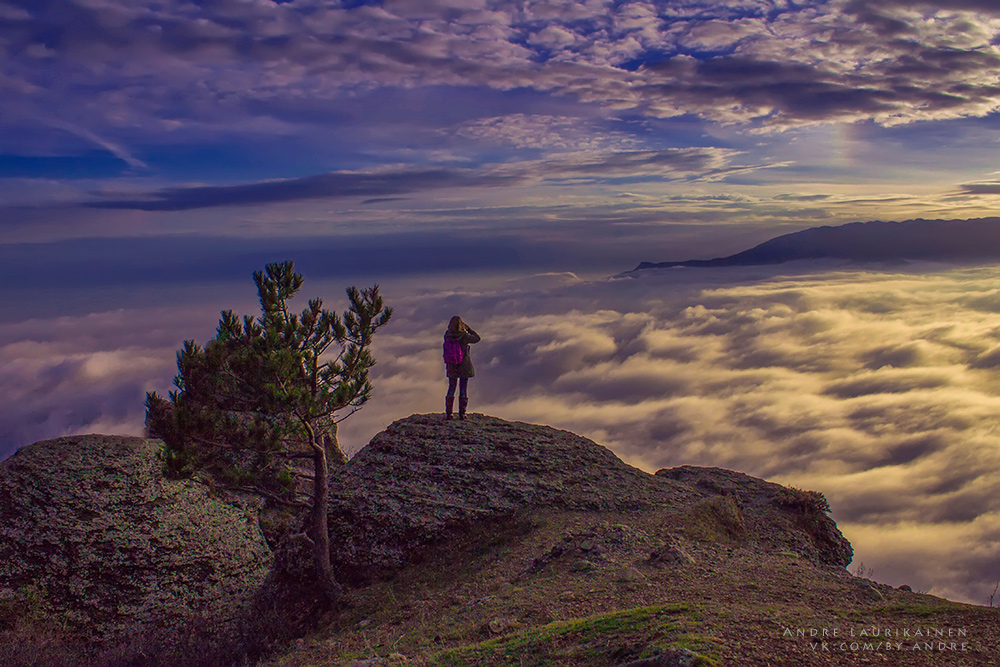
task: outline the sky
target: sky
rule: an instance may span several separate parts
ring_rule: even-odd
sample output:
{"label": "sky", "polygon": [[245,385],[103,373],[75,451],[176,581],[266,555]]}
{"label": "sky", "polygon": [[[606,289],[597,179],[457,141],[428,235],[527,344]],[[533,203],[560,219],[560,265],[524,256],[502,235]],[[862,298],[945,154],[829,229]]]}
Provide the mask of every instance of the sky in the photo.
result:
{"label": "sky", "polygon": [[344,448],[355,451],[394,418],[441,409],[440,331],[450,315],[463,314],[485,338],[475,352],[474,409],[506,418],[551,424],[593,438],[644,470],[679,464],[719,465],[827,494],[839,525],[878,579],[981,604],[1000,578],[999,410],[1000,300],[993,267],[800,265],[763,269],[686,270],[612,279],[643,261],[702,259],[733,254],[781,233],[866,220],[969,219],[996,215],[1000,186],[1000,6],[993,0],[647,1],[259,0],[0,0],[0,402],[0,459],[32,441],[78,432],[142,433],[144,391],[168,391],[182,340],[211,338],[221,308],[256,312],[251,271],[290,258],[307,278],[304,293],[342,309],[345,285],[379,283],[396,316],[377,345],[376,398],[343,425]]}

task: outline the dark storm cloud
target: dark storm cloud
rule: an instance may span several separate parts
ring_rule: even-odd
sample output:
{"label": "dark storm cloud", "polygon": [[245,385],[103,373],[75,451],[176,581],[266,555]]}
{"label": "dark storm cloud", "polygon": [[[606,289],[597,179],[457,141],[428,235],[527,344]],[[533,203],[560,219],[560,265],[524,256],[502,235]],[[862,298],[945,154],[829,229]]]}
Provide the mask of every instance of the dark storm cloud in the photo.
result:
{"label": "dark storm cloud", "polygon": [[681,103],[725,122],[736,122],[739,115],[748,113],[764,123],[793,124],[809,121],[904,117],[906,105],[918,105],[927,118],[947,115],[951,109],[967,108],[976,104],[995,106],[1000,92],[994,81],[971,84],[962,76],[984,77],[1000,64],[997,54],[946,48],[926,48],[918,44],[897,45],[895,58],[869,65],[860,72],[845,72],[826,63],[798,64],[738,55],[697,63],[669,62],[644,68],[650,75],[639,89],[648,100],[678,97]]}
{"label": "dark storm cloud", "polygon": [[853,0],[846,7],[847,11],[859,13],[868,12],[882,8],[909,9],[913,8],[945,10],[945,11],[968,10],[993,14],[1000,14],[1000,7],[992,0]]}
{"label": "dark storm cloud", "polygon": [[392,202],[404,199],[390,195],[415,193],[448,188],[500,188],[537,182],[588,177],[594,180],[625,178],[642,179],[721,178],[729,174],[766,168],[772,165],[729,166],[739,151],[700,147],[667,149],[652,151],[629,151],[574,154],[549,160],[514,162],[503,165],[488,165],[479,169],[401,169],[372,172],[337,172],[292,179],[284,179],[223,186],[196,186],[168,188],[144,194],[141,198],[110,198],[88,201],[82,205],[90,208],[153,211],[180,211],[227,206],[245,206],[315,199],[335,199],[366,197],[361,204]]}
{"label": "dark storm cloud", "polygon": [[883,37],[898,37],[916,33],[914,29],[905,21],[877,11],[881,7],[902,6],[891,1],[887,2],[863,2],[854,1],[849,3],[845,9],[850,13],[855,15],[863,23],[873,28],[876,35]]}
{"label": "dark storm cloud", "polygon": [[1000,183],[994,182],[990,183],[981,183],[963,184],[960,186],[962,194],[973,195],[1000,195]]}

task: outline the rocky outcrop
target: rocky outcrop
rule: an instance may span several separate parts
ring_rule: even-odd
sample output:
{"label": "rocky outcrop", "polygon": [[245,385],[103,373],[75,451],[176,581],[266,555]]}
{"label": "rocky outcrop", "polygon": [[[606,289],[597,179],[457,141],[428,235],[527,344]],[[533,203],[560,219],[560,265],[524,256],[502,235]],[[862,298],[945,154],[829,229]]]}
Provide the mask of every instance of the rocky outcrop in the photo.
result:
{"label": "rocky outcrop", "polygon": [[[787,488],[732,471],[686,466],[650,474],[625,464],[608,449],[570,432],[474,414],[467,421],[444,421],[440,414],[416,415],[392,423],[349,462],[332,468],[330,511],[333,560],[345,583],[356,583],[419,560],[425,548],[476,527],[490,531],[490,522],[533,511],[587,514],[592,525],[571,531],[527,566],[527,572],[576,559],[598,564],[647,549],[642,561],[661,569],[692,562],[692,545],[715,543],[722,553],[737,549],[792,551],[818,564],[843,566],[850,560],[850,546],[830,519],[822,495]],[[302,540],[286,539],[275,558],[261,531],[261,504],[218,495],[207,482],[166,480],[162,475],[157,441],[117,436],[74,436],[30,445],[0,464],[0,599],[30,588],[38,591],[60,617],[98,643],[128,636],[187,634],[193,624],[212,628],[211,635],[225,635],[226,624],[236,624],[255,600],[286,601],[272,625],[288,625],[295,608],[319,608],[309,601],[311,563]],[[644,530],[631,528],[629,521],[643,521]]]}
{"label": "rocky outcrop", "polygon": [[156,442],[134,437],[89,435],[60,438],[27,446],[0,464],[0,597],[33,587],[74,628],[84,630],[94,642],[163,633],[196,623],[214,625],[231,621],[260,587],[272,564],[272,554],[260,531],[255,506],[233,504],[214,497],[209,487],[196,482],[167,480],[161,475]]}
{"label": "rocky outcrop", "polygon": [[929,220],[919,219],[900,222],[871,221],[811,228],[779,236],[734,255],[712,259],[663,262],[642,262],[627,275],[643,270],[685,267],[721,267],[766,265],[801,260],[837,259],[857,262],[946,261],[975,261],[994,260],[1000,256],[1000,217],[962,220]]}
{"label": "rocky outcrop", "polygon": [[441,414],[422,414],[393,422],[342,468],[331,492],[331,528],[336,560],[343,570],[369,573],[404,563],[422,546],[469,522],[504,516],[528,507],[556,507],[573,510],[620,511],[673,502],[698,492],[688,485],[656,478],[619,460],[610,450],[576,434],[544,426],[509,421],[478,414],[465,421],[443,421]]}
{"label": "rocky outcrop", "polygon": [[[423,414],[396,421],[379,434],[340,471],[331,490],[331,528],[335,562],[345,576],[369,575],[404,564],[419,554],[421,548],[475,522],[501,517],[526,509],[541,508],[603,512],[627,512],[658,508],[682,518],[703,508],[728,508],[740,532],[739,540],[765,548],[790,549],[821,563],[845,565],[850,561],[850,546],[824,511],[809,511],[780,501],[781,486],[727,470],[685,467],[652,475],[623,463],[608,449],[584,437],[550,427],[507,421],[478,414],[465,421],[443,421],[440,414]],[[725,524],[725,515],[712,520]],[[724,533],[734,527],[720,524]],[[715,501],[724,495],[725,503]]]}
{"label": "rocky outcrop", "polygon": [[821,493],[782,486],[731,470],[709,467],[681,466],[657,471],[657,477],[688,483],[713,495],[700,507],[712,507],[717,499],[727,499],[739,514],[741,538],[761,549],[793,551],[821,565],[846,566],[851,562],[854,550],[827,513],[829,508]]}

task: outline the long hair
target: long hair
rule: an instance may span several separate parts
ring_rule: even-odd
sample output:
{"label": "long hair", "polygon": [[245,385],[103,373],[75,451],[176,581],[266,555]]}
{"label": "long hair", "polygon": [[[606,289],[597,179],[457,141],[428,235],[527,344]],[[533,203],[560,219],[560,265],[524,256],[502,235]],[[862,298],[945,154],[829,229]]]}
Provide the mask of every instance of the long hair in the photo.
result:
{"label": "long hair", "polygon": [[456,315],[451,318],[448,325],[448,330],[452,332],[457,333],[464,331],[468,328],[460,317]]}

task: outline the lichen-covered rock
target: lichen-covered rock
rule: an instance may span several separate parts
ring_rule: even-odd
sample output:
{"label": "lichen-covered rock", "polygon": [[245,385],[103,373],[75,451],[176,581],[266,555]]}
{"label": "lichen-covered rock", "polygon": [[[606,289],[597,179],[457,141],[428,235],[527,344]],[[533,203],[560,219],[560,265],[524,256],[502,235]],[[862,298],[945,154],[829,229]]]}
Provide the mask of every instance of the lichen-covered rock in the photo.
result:
{"label": "lichen-covered rock", "polygon": [[236,617],[267,577],[273,557],[260,531],[256,508],[250,504],[239,506],[214,497],[207,486],[190,481],[169,481],[161,475],[156,442],[135,437],[90,435],[66,437],[28,445],[0,464],[0,592],[31,587],[41,593],[71,627],[84,628],[94,641],[163,634],[192,623],[223,624]]}
{"label": "lichen-covered rock", "polygon": [[[347,584],[417,561],[425,547],[468,529],[524,511],[598,516],[599,522],[572,529],[564,540],[541,555],[542,564],[566,562],[593,568],[626,555],[662,567],[685,566],[707,540],[730,549],[792,550],[819,564],[842,565],[850,560],[850,546],[827,515],[822,495],[783,487],[731,471],[685,466],[650,474],[625,464],[606,448],[567,431],[476,415],[465,421],[444,421],[439,414],[416,415],[394,422],[348,463],[332,468],[330,510],[332,558]],[[121,436],[76,436],[30,445],[0,464],[0,599],[26,587],[37,590],[67,622],[99,643],[152,634],[167,638],[188,634],[192,625],[204,625],[223,635],[226,623],[238,624],[253,599],[281,600],[306,608],[312,565],[305,539],[280,541],[278,564],[260,529],[260,504],[215,495],[207,484],[163,478],[155,441]],[[700,516],[700,532],[684,524]],[[642,519],[643,530],[633,528],[629,520]]]}

